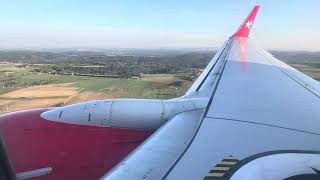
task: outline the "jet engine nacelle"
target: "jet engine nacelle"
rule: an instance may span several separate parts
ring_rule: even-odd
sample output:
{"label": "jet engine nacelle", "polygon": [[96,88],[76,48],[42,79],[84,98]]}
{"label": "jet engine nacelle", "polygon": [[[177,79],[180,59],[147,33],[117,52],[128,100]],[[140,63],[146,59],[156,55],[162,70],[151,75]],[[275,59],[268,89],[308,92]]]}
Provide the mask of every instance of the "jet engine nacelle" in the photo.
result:
{"label": "jet engine nacelle", "polygon": [[103,100],[91,101],[52,109],[41,114],[41,117],[47,120],[65,123],[82,125],[86,125],[108,127],[113,127],[135,129],[155,130],[169,119],[175,115],[182,112],[197,109],[205,108],[207,104],[208,100],[203,98],[195,98],[193,99],[178,99],[164,100],[142,99],[125,99]]}

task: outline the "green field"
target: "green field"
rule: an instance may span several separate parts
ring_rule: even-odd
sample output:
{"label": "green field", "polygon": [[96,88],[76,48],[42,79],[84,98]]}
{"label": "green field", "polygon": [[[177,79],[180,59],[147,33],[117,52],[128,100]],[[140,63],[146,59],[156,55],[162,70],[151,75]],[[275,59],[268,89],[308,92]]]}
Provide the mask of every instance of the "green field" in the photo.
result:
{"label": "green field", "polygon": [[[20,68],[13,64],[0,64],[0,94],[2,94],[19,89],[26,88],[32,86],[52,84],[73,83],[75,87],[77,87],[80,92],[89,91],[109,93],[112,90],[118,89],[117,90],[121,91],[121,97],[128,98],[126,97],[135,98],[164,98],[162,99],[172,98],[183,94],[191,83],[190,81],[180,79],[177,76],[169,74],[164,74],[144,75],[143,78],[137,79],[127,79],[111,78],[95,77],[83,76],[61,75],[46,74],[31,72],[31,69],[27,68]],[[175,82],[182,82],[180,83],[173,83]]]}
{"label": "green field", "polygon": [[298,64],[294,63],[296,64],[291,64],[291,66],[295,68],[309,76],[313,78],[314,79],[319,81],[320,79],[320,69],[316,67],[311,66],[307,64]]}
{"label": "green field", "polygon": [[[67,75],[49,74],[33,72],[31,67],[18,67],[19,64],[0,64],[0,114],[19,110],[32,108],[58,106],[92,100],[111,98],[141,98],[164,99],[174,98],[183,95],[192,84],[192,80],[185,80],[197,70],[192,68],[179,71],[175,74],[146,74],[137,79],[129,78],[112,78],[100,77]],[[320,79],[320,70],[316,67],[309,66],[308,64],[298,64],[296,63],[291,65],[306,74],[318,80]]]}
{"label": "green field", "polygon": [[[121,91],[120,97],[129,98],[162,98],[164,99],[176,97],[184,94],[184,93],[192,83],[191,81],[181,79],[193,70],[187,69],[176,74],[162,74],[144,75],[143,78],[137,79],[110,78],[82,76],[60,75],[37,73],[31,71],[31,68],[21,68],[17,67],[17,64],[0,64],[0,94],[2,94],[20,89],[26,88],[32,86],[52,84],[72,83],[81,92],[88,91],[109,93],[115,89]],[[320,71],[318,68],[312,67],[302,64],[292,64],[292,66],[312,77],[316,79],[320,79]]]}

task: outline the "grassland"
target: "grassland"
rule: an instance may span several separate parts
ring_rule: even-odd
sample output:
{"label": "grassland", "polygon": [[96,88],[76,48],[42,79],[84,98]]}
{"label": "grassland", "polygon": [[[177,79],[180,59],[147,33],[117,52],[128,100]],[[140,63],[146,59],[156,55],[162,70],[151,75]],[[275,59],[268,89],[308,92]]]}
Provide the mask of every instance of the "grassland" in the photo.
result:
{"label": "grassland", "polygon": [[[109,56],[102,57],[95,55],[91,57],[89,52],[71,57],[79,59],[70,59],[68,53],[64,54],[52,54],[44,53],[35,57],[33,52],[28,52],[26,56],[16,52],[10,52],[15,58],[0,55],[0,60],[12,60],[11,63],[0,63],[0,114],[8,112],[31,108],[57,106],[98,99],[117,98],[151,98],[164,99],[173,98],[184,94],[201,68],[203,68],[211,58],[212,54],[205,53],[177,55],[171,57],[165,56],[160,56],[154,59],[147,56],[139,57],[127,57],[119,56],[120,61],[111,61]],[[320,53],[294,52],[271,52],[279,59],[285,62],[317,80],[320,80]],[[127,70],[137,69],[137,72],[130,72],[137,75],[141,78],[113,78],[71,75],[53,74],[52,68],[46,69],[45,66],[49,63],[55,63],[53,67],[67,64],[71,66],[63,70],[67,72],[73,72],[71,67],[78,67],[77,64],[81,64],[82,75],[88,74],[97,75],[103,75],[101,71],[87,70],[88,67],[97,67],[99,62],[109,69],[116,68],[112,71],[123,71],[122,77],[133,77]],[[152,71],[154,73],[175,73],[173,74],[141,74]],[[35,71],[37,68],[43,68],[43,71]],[[173,69],[175,71],[167,71]]]}
{"label": "grassland", "polygon": [[17,64],[0,64],[0,114],[2,113],[24,109],[42,107],[57,106],[91,100],[109,98],[155,98],[166,99],[176,97],[182,95],[190,85],[191,81],[180,79],[179,76],[172,74],[161,74],[143,75],[143,77],[138,79],[127,78],[127,79],[110,78],[81,76],[61,75],[38,73],[32,72],[29,67],[21,68],[17,67]]}
{"label": "grassland", "polygon": [[319,81],[320,79],[320,69],[314,66],[308,65],[309,64],[305,64],[291,63],[293,64],[289,64],[293,67],[299,70],[309,76],[313,78],[314,79]]}

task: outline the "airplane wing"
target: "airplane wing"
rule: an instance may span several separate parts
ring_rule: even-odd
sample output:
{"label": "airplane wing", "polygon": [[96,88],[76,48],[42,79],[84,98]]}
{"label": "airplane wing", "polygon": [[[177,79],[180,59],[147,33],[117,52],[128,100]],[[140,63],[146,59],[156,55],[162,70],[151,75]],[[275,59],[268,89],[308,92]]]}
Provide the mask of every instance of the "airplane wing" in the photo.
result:
{"label": "airplane wing", "polygon": [[[273,154],[280,154],[284,156],[277,156],[277,161],[261,161],[269,164],[260,164],[256,162],[254,168],[238,177],[245,179],[257,179],[251,177],[264,177],[271,174],[268,170],[282,165],[287,161],[287,166],[291,166],[294,162],[282,160],[293,154],[298,159],[303,156],[301,162],[312,163],[306,165],[305,171],[312,173],[311,167],[316,169],[320,167],[319,156],[315,157],[307,154],[319,154],[320,146],[319,140],[320,136],[320,90],[319,83],[275,58],[263,49],[258,48],[250,38],[249,34],[259,7],[256,6],[235,34],[228,39],[224,45],[218,52],[183,98],[208,98],[206,108],[192,110],[180,113],[169,120],[142,144],[101,179],[214,179],[225,176],[224,170],[232,169],[231,165],[238,164],[248,164],[248,158],[255,159]],[[285,174],[273,173],[274,178],[285,178],[302,172],[301,167],[299,171],[289,171]],[[229,178],[238,178],[229,173]],[[317,158],[316,162],[311,160]]]}

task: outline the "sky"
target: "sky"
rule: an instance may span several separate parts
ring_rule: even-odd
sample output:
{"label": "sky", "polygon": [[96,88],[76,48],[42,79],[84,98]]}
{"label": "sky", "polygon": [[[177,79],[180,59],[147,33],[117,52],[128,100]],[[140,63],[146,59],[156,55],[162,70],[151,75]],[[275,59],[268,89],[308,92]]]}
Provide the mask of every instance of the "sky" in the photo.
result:
{"label": "sky", "polygon": [[225,0],[221,1],[205,0],[137,0],[57,0],[29,0],[25,1],[17,0],[0,0],[0,49],[71,48],[85,49],[130,48],[217,48],[231,35],[235,32],[255,4],[261,6],[251,33],[251,38],[264,48],[282,50],[297,50],[320,51],[320,19],[320,0]]}

